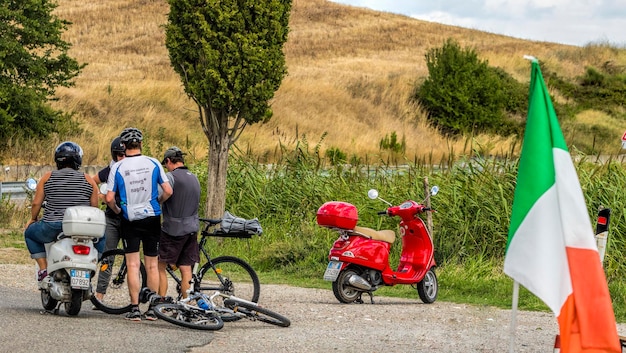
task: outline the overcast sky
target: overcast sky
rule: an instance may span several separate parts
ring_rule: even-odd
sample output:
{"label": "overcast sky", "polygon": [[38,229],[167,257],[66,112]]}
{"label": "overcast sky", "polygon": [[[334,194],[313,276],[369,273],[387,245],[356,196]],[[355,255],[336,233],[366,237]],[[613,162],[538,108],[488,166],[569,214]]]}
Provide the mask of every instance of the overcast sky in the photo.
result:
{"label": "overcast sky", "polygon": [[581,46],[593,42],[609,43],[621,47],[626,47],[626,0],[330,0],[339,3],[406,15],[423,20],[475,29],[524,39],[553,42]]}

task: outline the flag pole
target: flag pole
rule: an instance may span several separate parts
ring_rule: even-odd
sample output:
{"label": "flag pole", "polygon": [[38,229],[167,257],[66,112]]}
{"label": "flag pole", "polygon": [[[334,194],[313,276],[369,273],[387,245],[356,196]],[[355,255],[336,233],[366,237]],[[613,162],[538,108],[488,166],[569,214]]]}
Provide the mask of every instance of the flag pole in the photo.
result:
{"label": "flag pole", "polygon": [[514,281],[513,286],[512,310],[511,314],[510,333],[509,353],[514,353],[515,340],[516,332],[516,319],[518,303],[519,293],[519,283],[516,281]]}
{"label": "flag pole", "polygon": [[[515,353],[515,332],[517,328],[517,306],[519,299],[519,282],[513,280],[513,302],[511,305],[511,324],[509,328],[509,353]],[[537,61],[537,58],[531,55],[524,55],[524,59],[532,61]]]}
{"label": "flag pole", "polygon": [[[516,320],[518,304],[519,294],[519,283],[514,279],[513,286],[512,308],[511,315],[510,332],[509,353],[514,353],[515,349],[516,323]],[[536,57],[529,55],[524,55],[523,58],[527,60],[533,61],[537,61]]]}

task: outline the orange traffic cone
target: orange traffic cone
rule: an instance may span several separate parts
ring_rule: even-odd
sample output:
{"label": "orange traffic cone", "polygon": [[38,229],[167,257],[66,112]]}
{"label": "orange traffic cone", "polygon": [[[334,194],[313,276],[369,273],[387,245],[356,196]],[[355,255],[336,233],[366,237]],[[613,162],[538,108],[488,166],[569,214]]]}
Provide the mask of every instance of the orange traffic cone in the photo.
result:
{"label": "orange traffic cone", "polygon": [[556,335],[555,339],[554,348],[553,352],[555,353],[559,353],[560,351],[561,346],[560,339],[560,335]]}

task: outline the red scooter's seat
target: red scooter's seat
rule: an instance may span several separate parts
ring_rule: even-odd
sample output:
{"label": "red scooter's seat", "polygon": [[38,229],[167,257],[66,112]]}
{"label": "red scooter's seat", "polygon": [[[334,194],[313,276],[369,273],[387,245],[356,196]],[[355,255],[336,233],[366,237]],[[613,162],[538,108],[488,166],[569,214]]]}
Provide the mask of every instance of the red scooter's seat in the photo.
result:
{"label": "red scooter's seat", "polygon": [[353,231],[358,234],[365,237],[376,240],[384,241],[393,244],[395,240],[396,236],[395,232],[392,230],[383,230],[377,231],[373,229],[365,227],[355,226]]}

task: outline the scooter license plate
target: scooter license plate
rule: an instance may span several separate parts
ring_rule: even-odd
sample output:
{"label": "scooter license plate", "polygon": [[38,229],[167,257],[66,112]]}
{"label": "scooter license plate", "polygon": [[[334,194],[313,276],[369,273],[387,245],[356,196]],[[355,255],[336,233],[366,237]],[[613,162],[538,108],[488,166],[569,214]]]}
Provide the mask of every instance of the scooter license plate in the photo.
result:
{"label": "scooter license plate", "polygon": [[81,289],[88,289],[90,286],[90,275],[89,271],[72,269],[70,272],[70,277],[71,279],[70,284],[72,288]]}
{"label": "scooter license plate", "polygon": [[343,264],[343,262],[337,261],[330,261],[325,271],[323,279],[327,281],[331,281],[334,282],[337,278],[339,274]]}

